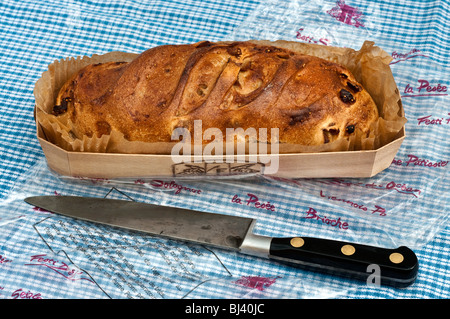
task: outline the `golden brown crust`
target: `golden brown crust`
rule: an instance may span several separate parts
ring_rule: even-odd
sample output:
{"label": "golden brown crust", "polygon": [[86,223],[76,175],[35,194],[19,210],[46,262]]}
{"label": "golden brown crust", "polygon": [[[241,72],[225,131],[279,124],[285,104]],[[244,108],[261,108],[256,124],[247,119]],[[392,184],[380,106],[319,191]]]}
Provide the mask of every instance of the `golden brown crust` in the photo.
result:
{"label": "golden brown crust", "polygon": [[212,127],[220,129],[225,136],[226,128],[278,128],[281,143],[309,145],[321,145],[351,135],[358,129],[365,133],[378,118],[377,108],[369,94],[347,69],[339,65],[316,57],[298,54],[278,47],[254,44],[249,42],[217,43],[202,42],[188,45],[166,45],[153,48],[144,52],[130,63],[113,62],[87,66],[74,75],[61,89],[54,108],[54,114],[68,116],[74,124],[75,131],[71,133],[78,137],[108,134],[113,130],[121,131],[129,141],[160,142],[170,142],[173,130],[179,126],[193,131],[194,120],[202,120],[203,130]]}

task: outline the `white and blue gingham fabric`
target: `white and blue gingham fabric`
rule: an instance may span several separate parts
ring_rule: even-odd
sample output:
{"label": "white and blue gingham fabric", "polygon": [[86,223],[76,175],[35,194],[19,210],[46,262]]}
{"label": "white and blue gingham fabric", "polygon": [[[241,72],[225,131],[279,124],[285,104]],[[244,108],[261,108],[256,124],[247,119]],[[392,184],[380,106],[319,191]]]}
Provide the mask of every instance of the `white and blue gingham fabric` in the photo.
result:
{"label": "white and blue gingham fabric", "polygon": [[[360,0],[268,1],[162,1],[4,1],[0,1],[0,73],[0,297],[4,299],[21,298],[150,298],[164,299],[200,298],[450,298],[449,200],[450,120],[449,74],[450,6],[446,1],[364,1]],[[161,187],[161,182],[153,180],[130,181],[80,180],[58,176],[49,171],[35,134],[33,89],[36,81],[55,59],[104,53],[115,50],[138,53],[156,45],[194,42],[248,39],[288,40],[358,48],[369,39],[393,56],[391,67],[399,89],[408,121],[406,128],[407,136],[389,169],[369,179],[280,180],[258,177],[247,179],[196,181],[164,179],[168,186],[171,182],[193,189],[201,190],[201,194]],[[332,276],[308,272],[259,259],[201,246],[189,245],[72,220],[34,209],[22,201],[25,196],[45,194],[93,196],[136,200],[258,218],[257,233],[273,236],[314,236],[391,247],[408,244],[416,253],[420,264],[419,276],[412,286],[402,289],[379,287]],[[274,204],[274,212],[232,202],[234,195],[245,199],[252,193],[261,201]],[[323,222],[326,218],[346,221],[348,229],[335,227]],[[323,219],[306,218],[311,208]]]}

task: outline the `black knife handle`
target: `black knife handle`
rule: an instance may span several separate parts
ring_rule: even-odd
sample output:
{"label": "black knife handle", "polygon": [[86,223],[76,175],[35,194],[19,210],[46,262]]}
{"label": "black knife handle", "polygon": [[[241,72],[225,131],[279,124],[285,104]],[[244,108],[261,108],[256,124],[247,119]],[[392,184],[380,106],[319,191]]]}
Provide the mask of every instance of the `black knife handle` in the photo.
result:
{"label": "black knife handle", "polygon": [[403,246],[395,249],[389,249],[326,239],[303,237],[294,237],[290,238],[271,238],[269,258],[285,262],[292,263],[311,269],[339,274],[356,278],[360,280],[364,280],[368,283],[393,286],[398,287],[406,287],[413,283],[416,278],[418,270],[418,260],[414,252],[408,248]]}

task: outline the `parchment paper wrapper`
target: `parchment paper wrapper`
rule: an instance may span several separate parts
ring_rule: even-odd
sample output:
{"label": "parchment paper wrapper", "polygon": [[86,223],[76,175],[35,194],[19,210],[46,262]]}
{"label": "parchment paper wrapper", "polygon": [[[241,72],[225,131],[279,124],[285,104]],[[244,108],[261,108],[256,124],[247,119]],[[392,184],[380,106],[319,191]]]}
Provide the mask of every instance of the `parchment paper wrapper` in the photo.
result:
{"label": "parchment paper wrapper", "polygon": [[[266,145],[266,153],[273,153],[301,153],[371,150],[376,149],[392,141],[407,121],[403,113],[400,95],[389,65],[392,58],[384,51],[367,40],[359,50],[287,41],[256,41],[252,42],[263,44],[272,45],[286,48],[299,53],[316,56],[340,64],[349,69],[371,95],[378,107],[380,116],[378,120],[372,127],[368,135],[356,130],[351,139],[347,140],[340,140],[319,146],[309,146],[293,144],[279,144],[277,148],[272,148],[272,145]],[[36,106],[36,115],[37,125],[40,125],[48,141],[68,151],[136,154],[171,154],[172,148],[179,142],[167,143],[151,143],[131,141],[126,140],[121,132],[113,131],[108,135],[78,138],[72,132],[77,130],[65,116],[57,117],[51,114],[56,98],[61,87],[75,74],[86,65],[105,62],[118,61],[131,61],[139,55],[125,52],[111,52],[103,55],[97,55],[57,60],[52,63],[36,83],[34,91]],[[246,153],[254,149],[247,138],[244,143]],[[227,146],[224,142],[222,154],[226,154]],[[236,143],[233,147],[235,151],[239,150]],[[237,138],[244,141],[245,135]],[[203,141],[203,149],[208,142]],[[191,155],[196,151],[191,147]]]}

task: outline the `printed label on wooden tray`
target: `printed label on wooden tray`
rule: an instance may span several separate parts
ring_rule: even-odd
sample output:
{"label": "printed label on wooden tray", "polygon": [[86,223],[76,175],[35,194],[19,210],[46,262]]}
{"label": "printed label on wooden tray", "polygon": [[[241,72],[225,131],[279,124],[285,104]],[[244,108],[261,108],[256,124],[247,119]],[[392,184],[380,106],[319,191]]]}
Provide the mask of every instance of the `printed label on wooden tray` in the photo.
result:
{"label": "printed label on wooden tray", "polygon": [[250,175],[263,174],[264,170],[264,164],[260,163],[209,163],[204,162],[200,163],[181,163],[172,165],[173,176],[219,176],[242,175]]}

